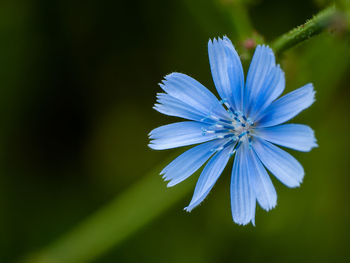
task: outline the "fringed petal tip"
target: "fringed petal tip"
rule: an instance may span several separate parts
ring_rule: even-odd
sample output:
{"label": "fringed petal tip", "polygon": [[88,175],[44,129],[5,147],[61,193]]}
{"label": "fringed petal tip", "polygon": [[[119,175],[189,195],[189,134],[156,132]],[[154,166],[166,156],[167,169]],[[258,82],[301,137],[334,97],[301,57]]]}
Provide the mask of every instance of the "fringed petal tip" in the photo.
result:
{"label": "fringed petal tip", "polygon": [[226,100],[230,106],[235,110],[240,111],[243,103],[242,99],[243,95],[244,77],[243,68],[241,63],[240,58],[234,47],[232,43],[228,38],[224,36],[223,38],[216,38],[208,40],[208,53],[211,71],[213,80],[216,88],[222,100]]}
{"label": "fringed petal tip", "polygon": [[277,199],[276,201],[273,205],[266,207],[262,208],[267,212],[275,208],[276,208],[277,204]]}
{"label": "fringed petal tip", "polygon": [[194,209],[188,206],[184,208],[185,211],[189,213]]}
{"label": "fringed petal tip", "polygon": [[202,200],[199,202],[191,203],[183,209],[185,211],[189,213],[193,211],[193,209],[201,205],[203,200]]}
{"label": "fringed petal tip", "polygon": [[250,219],[248,220],[250,221],[244,221],[238,220],[234,218],[233,217],[233,222],[237,224],[237,225],[244,226],[248,225],[250,222],[254,227],[256,226],[255,223],[255,217]]}

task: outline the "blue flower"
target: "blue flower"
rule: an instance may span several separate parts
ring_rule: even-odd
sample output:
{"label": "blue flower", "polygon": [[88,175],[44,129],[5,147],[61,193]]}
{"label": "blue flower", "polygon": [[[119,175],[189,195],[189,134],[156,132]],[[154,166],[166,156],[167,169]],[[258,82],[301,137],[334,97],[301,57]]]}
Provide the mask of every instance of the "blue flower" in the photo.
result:
{"label": "blue flower", "polygon": [[288,187],[298,187],[303,180],[304,170],[300,163],[288,153],[274,144],[296,150],[306,152],[317,146],[313,131],[310,127],[300,124],[283,124],[311,105],[314,101],[315,93],[312,84],[308,84],[279,98],[285,87],[284,73],[276,63],[273,51],[267,46],[257,46],[245,82],[241,61],[233,45],[227,37],[213,41],[209,40],[208,49],[211,71],[215,86],[221,98],[220,102],[210,91],[197,81],[185,74],[177,73],[168,74],[160,85],[164,93],[157,93],[157,102],[154,107],[159,113],[182,118],[189,120],[165,125],[152,130],[149,135],[151,141],[149,145],[152,149],[161,150],[196,144],[198,145],[184,152],[163,169],[161,173],[164,179],[169,181],[168,186],[173,186],[185,180],[207,162],[198,179],[191,202],[184,210],[190,211],[204,200],[222,173],[230,158],[235,155],[233,166],[230,190],[231,194],[231,206],[233,221],[244,226],[249,223],[255,224],[256,200],[262,208],[268,211],[276,206],[277,194],[265,167],[280,181]]}

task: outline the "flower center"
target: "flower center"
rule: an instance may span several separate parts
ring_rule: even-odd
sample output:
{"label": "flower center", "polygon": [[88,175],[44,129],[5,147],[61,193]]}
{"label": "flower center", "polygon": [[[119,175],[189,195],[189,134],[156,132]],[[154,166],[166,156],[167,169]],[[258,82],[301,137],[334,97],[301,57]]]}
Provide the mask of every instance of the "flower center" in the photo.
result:
{"label": "flower center", "polygon": [[247,141],[251,144],[251,131],[254,126],[254,124],[252,120],[246,117],[243,113],[238,111],[234,111],[226,101],[221,103],[226,106],[226,109],[230,116],[230,120],[222,119],[212,115],[208,118],[215,122],[213,125],[208,127],[209,128],[202,129],[204,135],[209,134],[213,134],[213,133],[217,134],[216,138],[221,139],[227,139],[227,143],[220,147],[214,150],[218,151],[230,145],[235,144],[233,153],[238,149],[242,142]]}

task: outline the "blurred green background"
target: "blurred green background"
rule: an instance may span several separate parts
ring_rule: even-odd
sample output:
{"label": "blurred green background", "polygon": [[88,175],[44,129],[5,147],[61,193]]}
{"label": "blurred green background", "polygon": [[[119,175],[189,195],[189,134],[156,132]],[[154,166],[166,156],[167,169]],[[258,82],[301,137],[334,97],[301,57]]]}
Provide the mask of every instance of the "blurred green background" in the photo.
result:
{"label": "blurred green background", "polygon": [[[0,262],[15,262],[50,244],[157,167],[179,151],[154,151],[149,149],[147,135],[150,130],[176,119],[163,116],[152,109],[159,83],[166,74],[175,71],[187,73],[215,92],[211,78],[207,53],[207,39],[227,34],[240,50],[239,32],[233,25],[232,0],[187,1],[141,0],[137,1],[3,0],[0,5],[0,152]],[[159,216],[92,262],[187,262],[196,263],[225,262],[331,262],[346,262],[348,258],[350,226],[349,155],[349,67],[350,51],[348,37],[342,32],[334,34],[324,33],[284,53],[278,60],[286,73],[287,92],[309,82],[313,82],[317,93],[317,102],[293,121],[308,124],[315,130],[319,146],[308,154],[292,152],[304,166],[306,175],[301,188],[289,190],[273,178],[278,194],[278,206],[268,214],[258,207],[256,214],[256,227],[235,225],[231,218],[229,199],[230,168],[226,169],[212,192],[202,205],[189,214],[183,211],[192,196],[192,190]],[[305,21],[327,5],[327,1],[298,0],[280,1],[249,0],[244,1],[254,29],[268,42]],[[158,167],[152,176],[161,181]],[[162,191],[168,191],[165,183],[161,183]]]}

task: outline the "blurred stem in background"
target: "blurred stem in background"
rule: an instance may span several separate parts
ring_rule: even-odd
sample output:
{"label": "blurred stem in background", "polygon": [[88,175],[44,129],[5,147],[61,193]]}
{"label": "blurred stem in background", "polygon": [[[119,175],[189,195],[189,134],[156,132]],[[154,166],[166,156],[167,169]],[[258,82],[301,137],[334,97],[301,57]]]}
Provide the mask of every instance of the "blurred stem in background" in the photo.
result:
{"label": "blurred stem in background", "polygon": [[[187,180],[179,185],[172,189],[167,189],[158,174],[163,165],[162,165],[131,187],[100,210],[93,214],[74,229],[63,236],[55,242],[37,253],[30,255],[21,262],[28,263],[78,263],[89,262],[97,258],[110,249],[116,246],[133,234],[139,229],[159,216],[182,198],[193,189],[193,180]],[[322,11],[317,15],[303,25],[283,35],[271,43],[276,52],[280,53],[318,34],[327,29],[337,12],[334,5]],[[232,24],[241,40],[253,32],[246,12],[239,8],[235,9],[236,1],[232,8]],[[235,13],[240,13],[236,18]],[[243,22],[240,26],[240,18]]]}
{"label": "blurred stem in background", "polygon": [[271,46],[277,54],[279,54],[284,51],[312,37],[319,34],[329,27],[335,19],[337,12],[336,8],[332,5],[319,13],[309,20],[304,24],[299,26],[285,34],[284,34],[271,43]]}
{"label": "blurred stem in background", "polygon": [[43,250],[24,259],[22,262],[29,263],[79,263],[92,261],[100,256],[111,248],[117,245],[140,228],[157,217],[171,207],[185,196],[193,187],[193,180],[187,180],[177,187],[171,188],[166,188],[164,183],[158,175],[160,170],[166,165],[164,164],[151,172],[104,207],[88,218],[74,229]]}

